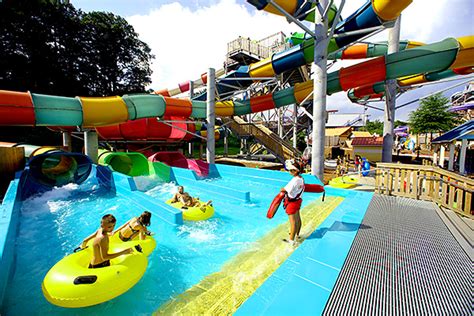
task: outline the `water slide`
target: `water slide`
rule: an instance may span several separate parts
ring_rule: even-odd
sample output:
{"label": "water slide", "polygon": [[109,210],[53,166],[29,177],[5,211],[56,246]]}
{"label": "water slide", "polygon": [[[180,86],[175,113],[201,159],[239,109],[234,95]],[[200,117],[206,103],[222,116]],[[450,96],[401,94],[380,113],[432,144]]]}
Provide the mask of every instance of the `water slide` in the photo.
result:
{"label": "water slide", "polygon": [[[202,118],[206,118],[206,102],[201,100],[190,100],[174,98],[158,95],[130,95],[98,98],[86,97],[71,98],[67,97],[53,96],[25,92],[0,91],[0,125],[53,126],[82,126],[86,128],[91,128],[114,125],[146,118],[169,116]],[[226,81],[230,85],[241,86],[239,77],[253,77],[272,76],[308,63],[313,60],[314,40],[308,39],[283,52],[277,53],[268,58],[248,66],[244,66],[229,74],[228,78],[236,77],[236,81]],[[369,2],[338,26],[338,32],[348,31],[378,25],[385,21],[393,20],[412,0],[395,1],[391,0],[391,5],[380,5]],[[291,92],[275,93],[275,103],[272,95],[260,96],[240,102],[216,102],[216,116],[222,116],[241,115],[266,110],[274,103],[273,108],[285,105],[292,101]],[[148,136],[149,120],[141,123],[129,123],[115,130],[115,137],[122,135],[122,131],[129,128],[134,130],[135,124],[139,124],[142,130],[146,127]],[[297,9],[297,1],[276,1],[288,9]],[[344,40],[331,40],[330,48],[335,49],[350,39],[344,38]],[[335,17],[335,7],[331,8],[330,21]],[[268,7],[259,2],[257,8],[264,9]],[[296,5],[287,6],[290,2]],[[112,132],[110,127],[106,132]]]}
{"label": "water slide", "polygon": [[[55,126],[82,126],[87,128],[109,126],[99,132],[104,138],[111,137],[113,130],[123,139],[124,129],[133,134],[137,129],[133,125],[139,123],[144,137],[148,128],[159,129],[151,122],[155,119],[142,120],[146,123],[126,122],[158,117],[183,117],[206,118],[206,101],[191,100],[145,94],[98,98],[84,97],[72,98],[37,94],[26,92],[0,91],[0,125]],[[474,64],[472,50],[472,35],[467,40],[450,38],[437,43],[416,47],[396,53],[377,57],[359,64],[328,74],[328,94],[359,87],[363,87],[389,79],[397,79],[403,77],[468,67]],[[309,95],[312,90],[313,82],[311,80],[280,91],[243,100],[216,102],[216,116],[241,115],[273,109],[295,103],[299,103]],[[261,76],[272,75],[280,70],[290,69],[312,58],[311,49],[307,49],[312,40],[303,39],[302,43],[284,52],[275,54],[272,58],[248,66],[250,75]],[[385,6],[386,12],[382,10],[367,4],[346,20],[353,27],[369,27],[367,16],[373,16],[380,22],[376,12],[387,18],[395,18],[399,15],[391,15],[387,12],[397,12],[408,5],[410,1],[388,1],[395,7]],[[105,131],[112,132],[107,135]]]}
{"label": "water slide", "polygon": [[108,166],[113,169],[113,170],[129,176],[155,176],[164,182],[169,182],[173,180],[171,169],[169,165],[156,161],[157,162],[149,161],[143,154],[136,152],[114,152],[103,150],[99,150],[98,164]]}
{"label": "water slide", "polygon": [[156,163],[157,162],[161,162],[169,166],[176,167],[193,170],[200,177],[207,177],[209,173],[209,164],[199,160],[191,159],[187,159],[184,155],[179,152],[167,152],[161,151],[154,154],[148,157],[148,161]]}
{"label": "water slide", "polygon": [[[205,101],[180,99],[147,94],[118,97],[91,98],[87,97],[71,98],[1,90],[0,95],[0,125],[49,126],[70,126],[97,127],[121,124],[128,120],[132,121],[140,119],[166,116],[204,118],[206,113]],[[417,47],[391,54],[377,57],[366,61],[328,74],[327,93],[330,94],[355,88],[369,86],[387,79],[396,79],[409,76],[445,71],[474,66],[474,44],[473,35],[457,39],[451,38],[435,43]],[[312,91],[314,81],[310,80],[280,91],[243,100],[216,102],[216,116],[228,116],[241,115],[273,109],[303,101]],[[110,131],[119,129],[121,134],[124,129],[116,126],[111,126],[104,130]],[[128,121],[126,127],[134,132],[133,123]],[[102,130],[103,136],[108,137]]]}
{"label": "water slide", "polygon": [[[456,63],[463,66],[458,68],[456,64],[451,66],[450,69],[435,72],[420,74],[415,74],[398,79],[398,85],[404,87],[412,85],[441,80],[458,75],[466,75],[474,72],[472,65],[469,61],[463,61],[462,58],[466,58],[470,54],[474,54],[473,36],[466,36],[458,39],[460,46],[466,48],[465,56],[460,58]],[[333,59],[340,59],[345,60],[352,59],[364,59],[382,56],[387,54],[388,46],[388,42],[378,42],[380,43],[357,44],[349,47],[341,51],[334,55],[330,56]],[[379,82],[372,85],[358,87],[348,90],[348,97],[352,102],[363,104],[372,99],[378,99],[384,96],[385,90],[385,86],[384,82]],[[424,43],[409,41],[401,41],[399,45],[399,50],[401,51],[425,45]],[[470,66],[465,66],[467,64]]]}
{"label": "water slide", "polygon": [[23,173],[21,182],[24,187],[22,198],[26,198],[33,194],[46,191],[53,187],[58,187],[70,183],[80,184],[88,178],[92,170],[92,162],[88,156],[78,153],[65,152],[61,150],[53,148],[42,147],[34,151],[31,155]]}

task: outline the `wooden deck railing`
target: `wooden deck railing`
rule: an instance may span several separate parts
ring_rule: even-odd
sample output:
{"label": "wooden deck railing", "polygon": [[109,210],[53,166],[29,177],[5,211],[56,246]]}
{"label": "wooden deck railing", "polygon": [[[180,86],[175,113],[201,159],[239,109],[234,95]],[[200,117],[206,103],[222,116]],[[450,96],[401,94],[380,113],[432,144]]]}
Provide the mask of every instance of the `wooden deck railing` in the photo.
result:
{"label": "wooden deck railing", "polygon": [[422,165],[414,165],[395,163],[378,163],[376,171],[376,192],[382,194],[432,201],[442,206],[472,218],[474,213],[473,211],[472,198],[474,191],[474,180],[443,169],[436,166]]}

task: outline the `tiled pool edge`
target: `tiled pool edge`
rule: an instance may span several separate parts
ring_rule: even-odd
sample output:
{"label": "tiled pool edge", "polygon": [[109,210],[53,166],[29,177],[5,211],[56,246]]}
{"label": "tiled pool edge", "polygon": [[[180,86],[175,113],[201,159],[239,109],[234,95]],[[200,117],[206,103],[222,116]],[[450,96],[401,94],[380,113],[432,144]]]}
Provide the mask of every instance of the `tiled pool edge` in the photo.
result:
{"label": "tiled pool edge", "polygon": [[11,277],[14,260],[15,248],[15,241],[19,224],[19,212],[21,204],[19,201],[19,194],[17,194],[19,188],[19,184],[21,172],[16,175],[15,179],[11,181],[4,197],[3,202],[0,206],[0,285],[0,314],[2,311],[2,307],[7,285],[10,277]]}
{"label": "tiled pool edge", "polygon": [[347,197],[310,236],[263,284],[237,311],[234,315],[320,315],[323,311],[343,265],[372,197],[374,193],[333,189],[329,190],[331,195],[341,195]]}

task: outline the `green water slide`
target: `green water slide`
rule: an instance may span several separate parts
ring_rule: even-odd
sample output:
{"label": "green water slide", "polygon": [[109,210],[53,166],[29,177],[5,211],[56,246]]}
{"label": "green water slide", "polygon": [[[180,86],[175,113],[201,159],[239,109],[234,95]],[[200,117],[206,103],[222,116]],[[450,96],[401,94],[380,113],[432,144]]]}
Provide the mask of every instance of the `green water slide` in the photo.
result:
{"label": "green water slide", "polygon": [[150,162],[143,154],[136,152],[114,152],[103,150],[99,150],[99,164],[102,165],[108,166],[113,169],[113,170],[129,176],[156,176],[165,182],[169,182],[171,179],[171,168],[166,164],[159,162]]}

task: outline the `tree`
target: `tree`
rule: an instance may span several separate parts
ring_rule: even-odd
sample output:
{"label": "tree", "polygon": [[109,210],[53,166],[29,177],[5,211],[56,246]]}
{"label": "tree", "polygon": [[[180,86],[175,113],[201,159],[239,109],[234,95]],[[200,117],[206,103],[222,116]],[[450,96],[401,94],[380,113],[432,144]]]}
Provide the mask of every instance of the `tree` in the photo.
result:
{"label": "tree", "polygon": [[373,121],[368,121],[365,127],[366,128],[360,129],[363,130],[370,132],[368,133],[382,135],[383,133],[383,122],[379,121],[380,120],[377,120]]}
{"label": "tree", "polygon": [[86,13],[76,9],[70,4],[58,1],[24,0],[7,0],[0,3],[0,86],[4,89],[21,91],[30,90],[34,92],[67,96],[86,95],[103,96],[145,91],[145,87],[150,83],[151,70],[149,65],[153,57],[147,44],[139,40],[132,27],[122,18],[109,13],[96,12]]}
{"label": "tree", "polygon": [[459,122],[456,114],[448,111],[449,103],[448,99],[440,94],[435,94],[437,95],[430,96],[422,100],[418,108],[409,115],[409,124],[411,132],[416,133],[428,133],[448,131],[456,126]]}
{"label": "tree", "polygon": [[[123,94],[137,92],[145,92],[145,87],[151,83],[150,63],[153,57],[147,44],[139,40],[133,28],[122,18],[109,13],[94,12],[86,13],[76,9],[70,4],[64,1],[40,0],[0,0],[0,89],[22,91],[73,97],[78,96],[99,96]],[[45,128],[4,127],[0,129],[0,138],[33,143],[57,143],[57,136]]]}
{"label": "tree", "polygon": [[394,124],[394,128],[396,128],[400,126],[405,126],[409,123],[399,120],[395,120]]}

